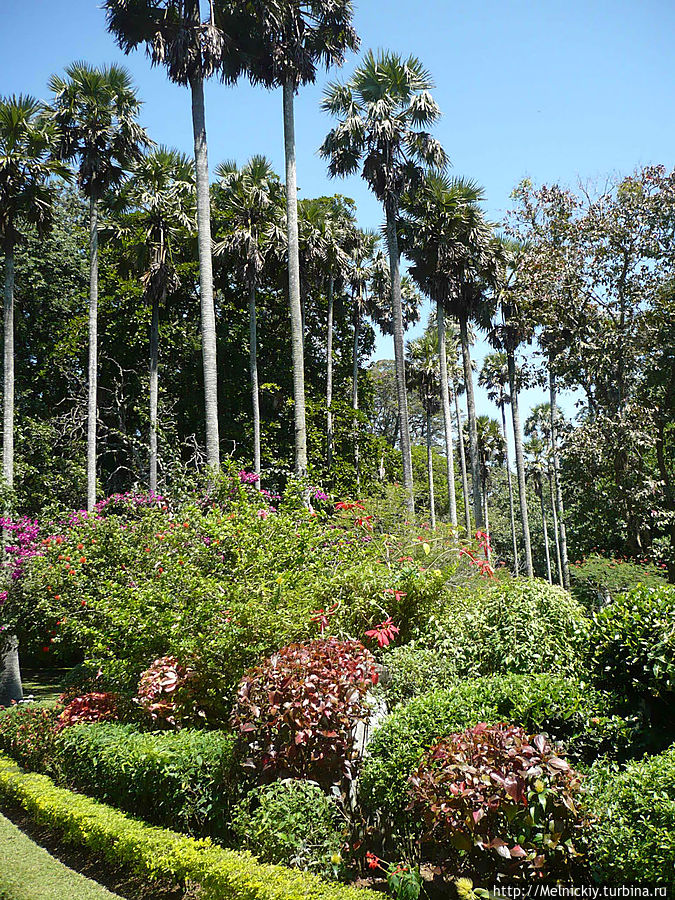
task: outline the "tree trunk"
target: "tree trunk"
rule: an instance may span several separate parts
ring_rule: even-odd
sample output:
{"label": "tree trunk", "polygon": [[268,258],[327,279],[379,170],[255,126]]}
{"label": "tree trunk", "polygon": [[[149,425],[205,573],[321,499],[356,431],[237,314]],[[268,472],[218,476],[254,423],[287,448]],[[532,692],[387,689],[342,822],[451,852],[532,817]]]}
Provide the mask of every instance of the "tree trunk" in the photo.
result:
{"label": "tree trunk", "polygon": [[479,458],[474,389],[469,346],[468,327],[468,321],[466,316],[459,317],[461,344],[467,403],[467,414],[469,429],[469,451],[472,480],[473,506],[475,526],[477,530],[483,530],[484,522]]}
{"label": "tree trunk", "polygon": [[14,287],[15,277],[14,244],[12,238],[8,236],[5,243],[4,312],[3,318],[4,324],[4,377],[3,400],[3,477],[5,486],[10,492],[13,488],[14,472]]}
{"label": "tree trunk", "polygon": [[448,497],[450,522],[456,533],[458,528],[455,481],[454,456],[447,365],[447,357],[445,319],[444,310],[440,299],[437,303],[437,325],[439,348],[440,387],[445,439],[448,488]]}
{"label": "tree trunk", "polygon": [[[149,445],[150,449],[149,468],[149,486],[151,492],[157,492],[158,446],[157,428],[158,424],[158,358],[159,336],[159,298],[156,291],[153,291],[152,300],[152,311],[150,335],[150,438]],[[164,291],[163,300],[165,295]]]}
{"label": "tree trunk", "polygon": [[563,587],[568,591],[570,587],[569,566],[568,562],[566,534],[564,519],[564,511],[560,475],[560,466],[557,443],[556,414],[556,405],[557,395],[555,377],[549,361],[550,422],[551,442],[555,492],[555,504],[557,513],[560,550],[560,556]]}
{"label": "tree trunk", "polygon": [[502,432],[504,441],[505,459],[509,499],[510,522],[514,560],[514,573],[518,576],[519,570],[518,547],[515,520],[513,489],[510,468],[510,464],[507,435],[505,405],[502,393],[502,399],[499,405],[501,414],[502,424]]}
{"label": "tree trunk", "polygon": [[217,472],[220,464],[219,443],[216,323],[213,290],[212,251],[210,209],[209,175],[203,82],[201,75],[196,75],[191,81],[195,166],[200,289],[202,354],[203,359],[206,439],[206,455],[208,467]]}
{"label": "tree trunk", "polygon": [[[359,406],[358,393],[359,351],[359,346],[361,317],[360,315],[361,305],[360,300],[355,312],[353,347],[352,401],[352,408],[356,414]],[[360,490],[360,457],[358,435],[358,423],[354,415],[353,426],[354,454],[356,477],[357,491]],[[360,286],[359,292],[360,294],[362,289]]]}
{"label": "tree trunk", "polygon": [[332,408],[333,380],[333,322],[334,300],[334,281],[332,273],[328,279],[328,290],[327,303],[328,307],[327,320],[327,344],[326,348],[327,358],[327,386],[326,393],[327,415],[327,465],[330,470],[332,461],[333,449],[333,429]]}
{"label": "tree trunk", "polygon": [[13,701],[17,702],[23,699],[23,694],[18,651],[18,639],[12,635],[0,639],[0,707],[9,706]]}
{"label": "tree trunk", "polygon": [[487,537],[487,544],[485,552],[488,563],[491,563],[491,554],[490,545],[491,547],[490,534],[489,516],[488,507],[488,488],[487,477],[483,485],[482,493],[484,500],[484,526]]}
{"label": "tree trunk", "polygon": [[555,544],[558,579],[561,588],[563,585],[562,568],[560,548],[558,521],[555,502],[555,494],[552,474],[549,467],[548,478],[553,521]]}
{"label": "tree trunk", "polygon": [[509,349],[507,353],[507,358],[512,419],[519,497],[521,522],[523,533],[525,556],[526,573],[529,578],[534,577],[531,548],[531,543],[526,493],[525,470],[522,437],[520,422],[518,396],[516,382],[515,358],[513,350]]}
{"label": "tree trunk", "polygon": [[471,534],[470,505],[464,439],[461,418],[460,404],[456,385],[453,381],[453,391],[455,402],[455,409],[457,426],[461,476],[464,505],[466,534],[468,538]]}
{"label": "tree trunk", "polygon": [[540,500],[543,532],[547,570],[547,577],[550,584],[553,584],[551,567],[549,543],[544,497],[543,482],[543,476],[540,471],[539,476]]}
{"label": "tree trunk", "polygon": [[260,491],[261,459],[261,430],[259,396],[259,386],[257,356],[257,326],[256,303],[256,280],[255,275],[251,279],[249,287],[249,353],[253,423],[254,457],[253,465],[256,476],[255,488]]}
{"label": "tree trunk", "polygon": [[431,432],[431,412],[427,407],[426,414],[426,430],[427,462],[428,487],[429,495],[430,519],[431,530],[436,530],[435,500],[434,486],[433,463]]}
{"label": "tree trunk", "polygon": [[293,374],[295,442],[295,465],[298,476],[305,477],[307,473],[307,440],[305,402],[303,334],[300,289],[299,246],[298,225],[296,155],[294,119],[294,100],[295,86],[292,76],[288,76],[283,85],[284,138],[285,146],[286,192],[288,247],[289,297],[291,319]]}
{"label": "tree trunk", "polygon": [[96,504],[97,420],[97,328],[98,306],[98,233],[97,229],[98,211],[97,200],[92,192],[90,199],[90,280],[88,342],[88,406],[87,429],[87,508],[90,513]]}

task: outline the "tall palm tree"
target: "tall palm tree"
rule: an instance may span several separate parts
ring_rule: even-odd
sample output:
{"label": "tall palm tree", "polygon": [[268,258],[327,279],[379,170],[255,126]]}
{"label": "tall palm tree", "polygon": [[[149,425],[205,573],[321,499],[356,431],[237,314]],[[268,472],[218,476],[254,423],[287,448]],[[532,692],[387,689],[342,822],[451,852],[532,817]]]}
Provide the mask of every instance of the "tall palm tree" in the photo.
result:
{"label": "tall palm tree", "polygon": [[[502,466],[504,462],[504,455],[505,441],[500,430],[498,422],[482,414],[476,421],[479,459],[483,504],[483,518],[485,530],[489,539],[490,533],[488,500],[491,471],[494,466]],[[488,542],[488,561],[490,558],[490,551]]]}
{"label": "tall palm tree", "polygon": [[427,457],[427,472],[431,529],[435,530],[436,524],[432,445],[432,417],[439,409],[440,375],[438,344],[438,332],[428,329],[423,336],[409,343],[407,349],[407,373],[412,386],[418,392],[425,414],[425,426]]}
{"label": "tall palm tree", "polygon": [[[69,178],[69,171],[52,156],[59,134],[45,115],[41,103],[31,96],[21,95],[0,98],[0,240],[4,257],[3,348],[3,447],[2,474],[4,486],[11,498],[14,481],[14,319],[15,249],[26,228],[35,228],[40,236],[47,232],[51,224],[54,193],[53,175]],[[6,706],[23,697],[16,635],[0,635],[0,706]],[[3,554],[7,539],[3,528]],[[10,512],[9,507],[4,510],[6,517]]]}
{"label": "tall palm tree", "polygon": [[147,154],[134,165],[129,177],[114,202],[113,207],[128,212],[128,217],[120,222],[116,230],[119,236],[125,236],[132,251],[135,267],[140,267],[145,298],[151,309],[149,381],[149,490],[157,492],[158,476],[158,418],[159,372],[158,368],[160,308],[165,305],[167,298],[180,284],[173,258],[174,244],[181,235],[194,230],[195,214],[195,189],[194,168],[188,157],[172,149],[160,147]]}
{"label": "tall palm tree", "polygon": [[441,115],[430,93],[434,82],[416,57],[403,58],[391,52],[368,52],[348,83],[330,85],[323,99],[323,108],[339,119],[339,124],[329,132],[320,150],[321,155],[329,160],[329,171],[332,176],[353,174],[361,166],[362,175],[384,207],[391,279],[394,344],[404,483],[409,514],[414,515],[414,493],[410,434],[407,409],[400,265],[397,224],[401,196],[420,181],[426,168],[444,168],[448,161],[441,145],[426,131]]}
{"label": "tall palm tree", "polygon": [[195,160],[202,350],[203,360],[207,465],[214,471],[219,468],[219,443],[216,324],[213,291],[212,253],[208,156],[204,96],[204,81],[217,71],[226,82],[234,82],[242,72],[242,58],[238,50],[238,38],[244,34],[252,36],[255,32],[250,19],[244,24],[231,11],[216,10],[213,0],[209,0],[209,16],[203,21],[200,9],[200,0],[104,0],[103,7],[106,11],[108,30],[113,33],[119,46],[127,54],[143,45],[153,65],[164,64],[171,82],[190,87]]}
{"label": "tall palm tree", "polygon": [[63,159],[75,161],[79,186],[89,201],[89,238],[90,260],[88,392],[87,446],[87,507],[91,512],[96,502],[96,473],[98,282],[98,224],[100,199],[114,186],[120,184],[126,173],[141,156],[143,149],[150,143],[144,130],[137,121],[140,110],[140,104],[130,74],[122,67],[113,64],[100,69],[83,62],[76,62],[65,68],[65,78],[54,74],[48,82],[53,95],[52,115],[61,136],[60,154]]}
{"label": "tall palm tree", "polygon": [[283,107],[287,216],[289,293],[292,337],[295,441],[295,463],[297,475],[304,476],[307,471],[307,437],[305,403],[303,336],[301,305],[294,98],[299,87],[315,81],[319,66],[342,65],[346,51],[358,49],[359,40],[352,25],[353,6],[350,0],[257,0],[215,0],[218,9],[222,8],[232,15],[251,19],[255,33],[254,46],[247,49],[247,66],[250,79],[269,88],[283,87]]}
{"label": "tall palm tree", "polygon": [[215,247],[216,254],[227,253],[237,261],[248,295],[249,325],[249,352],[252,404],[254,448],[254,471],[256,475],[256,487],[260,490],[261,462],[261,432],[257,351],[257,328],[256,295],[258,282],[270,257],[279,245],[279,233],[282,226],[282,204],[283,188],[269,161],[263,156],[254,156],[239,170],[234,162],[223,163],[215,169],[220,182],[216,195],[218,206],[224,217],[224,232]]}
{"label": "tall palm tree", "polygon": [[533,435],[524,445],[525,451],[529,458],[527,473],[534,481],[536,491],[540,500],[540,505],[547,571],[548,583],[553,584],[550,554],[547,519],[544,496],[544,470],[546,466],[546,450],[544,444],[537,435]]}
{"label": "tall palm tree", "polygon": [[508,490],[511,533],[514,558],[514,570],[517,575],[519,570],[518,552],[514,508],[514,500],[508,449],[505,406],[511,401],[506,389],[509,383],[508,365],[506,355],[502,353],[494,353],[486,355],[479,375],[478,384],[486,388],[490,400],[498,407],[501,417],[502,432],[504,441],[504,453]]}

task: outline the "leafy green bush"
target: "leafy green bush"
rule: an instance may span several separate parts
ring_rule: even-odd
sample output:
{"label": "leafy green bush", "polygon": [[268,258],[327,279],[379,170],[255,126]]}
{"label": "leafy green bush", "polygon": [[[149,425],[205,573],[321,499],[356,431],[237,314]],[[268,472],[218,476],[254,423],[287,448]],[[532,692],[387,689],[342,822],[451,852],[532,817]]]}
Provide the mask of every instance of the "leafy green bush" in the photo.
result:
{"label": "leafy green bush", "polygon": [[645,560],[641,563],[630,559],[610,558],[594,553],[570,566],[570,574],[573,595],[588,609],[598,608],[639,583],[649,587],[659,587],[668,583],[658,566]]}
{"label": "leafy green bush", "polygon": [[524,676],[512,675],[477,678],[458,683],[450,689],[433,691],[412,700],[389,715],[375,732],[369,745],[360,780],[360,799],[367,814],[376,817],[380,815],[390,824],[395,823],[404,831],[412,826],[410,818],[405,812],[408,779],[425,751],[438,739],[481,722],[495,723],[507,721],[522,726],[531,733],[544,732],[555,740],[564,740],[573,759],[592,759],[601,752],[625,752],[633,735],[629,722],[607,713],[612,706],[611,699],[582,682],[562,676],[544,675]]}
{"label": "leafy green bush", "polygon": [[254,790],[245,797],[234,811],[232,827],[241,847],[253,851],[262,861],[287,865],[331,877],[339,870],[341,863],[341,852],[344,836],[335,804],[315,783],[301,780],[282,780]]}
{"label": "leafy green bush", "polygon": [[14,759],[28,768],[42,772],[53,773],[56,767],[56,743],[60,726],[59,717],[63,708],[52,704],[34,703],[25,703],[0,710],[0,751],[7,753]]}
{"label": "leafy green bush", "polygon": [[675,745],[663,753],[630,763],[620,772],[614,766],[603,763],[594,766],[588,779],[586,801],[590,812],[596,817],[588,850],[594,876],[597,880],[611,884],[622,884],[635,882],[665,885],[675,891]]}

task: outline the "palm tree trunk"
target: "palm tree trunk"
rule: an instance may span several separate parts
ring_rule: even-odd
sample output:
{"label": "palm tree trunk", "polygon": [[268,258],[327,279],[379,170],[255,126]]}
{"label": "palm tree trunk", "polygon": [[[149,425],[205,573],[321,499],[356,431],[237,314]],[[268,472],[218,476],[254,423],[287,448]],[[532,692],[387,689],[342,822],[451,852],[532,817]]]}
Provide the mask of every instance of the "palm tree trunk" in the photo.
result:
{"label": "palm tree trunk", "polygon": [[406,496],[406,504],[409,515],[414,517],[414,491],[411,448],[405,374],[404,339],[400,275],[400,262],[397,229],[397,211],[393,202],[389,201],[385,205],[387,242],[388,246],[391,280],[395,368],[398,404],[400,419],[400,427],[403,479]]}
{"label": "palm tree trunk", "polygon": [[259,398],[259,386],[257,356],[257,326],[256,303],[256,280],[255,275],[250,279],[249,292],[249,351],[253,423],[254,453],[254,470],[257,476],[255,484],[256,489],[260,491],[261,457],[261,428]]}
{"label": "palm tree trunk", "polygon": [[555,493],[555,504],[557,513],[560,548],[560,556],[563,587],[568,591],[570,586],[569,568],[567,552],[566,532],[564,520],[564,511],[560,475],[560,464],[557,443],[556,416],[557,415],[556,406],[557,395],[555,377],[549,362],[550,423],[551,440]]}
{"label": "palm tree trunk", "polygon": [[474,521],[477,530],[483,530],[484,521],[479,458],[474,389],[473,384],[473,375],[470,356],[468,330],[468,321],[466,316],[459,316],[462,355],[466,390],[467,408],[467,415],[469,427],[469,451],[472,482]]}
{"label": "palm tree trunk", "polygon": [[490,548],[491,544],[490,537],[489,512],[488,511],[488,489],[487,478],[483,485],[483,489],[482,491],[484,499],[484,522],[485,532],[487,536],[487,544],[485,552],[488,563],[491,563],[491,552]]}
{"label": "palm tree trunk", "polygon": [[[353,346],[352,400],[352,408],[356,414],[359,405],[358,396],[359,349],[360,330],[361,320],[360,312],[361,306],[360,301],[355,311]],[[360,490],[360,457],[358,435],[358,424],[354,415],[353,424],[354,456],[355,464],[357,490]],[[360,286],[359,294],[362,290]]]}
{"label": "palm tree trunk", "polygon": [[562,568],[560,548],[558,521],[556,508],[554,487],[552,474],[549,467],[548,474],[548,479],[553,521],[557,568],[557,575],[560,586],[563,586]]}
{"label": "palm tree trunk", "polygon": [[456,385],[453,381],[453,391],[455,402],[455,408],[457,428],[461,475],[465,518],[465,525],[467,538],[471,535],[470,504],[464,440],[459,399]]}
{"label": "palm tree trunk", "polygon": [[327,358],[327,386],[326,393],[327,415],[327,465],[330,470],[332,461],[333,449],[333,431],[332,406],[333,380],[333,323],[334,301],[334,279],[331,273],[328,279],[328,291],[327,302],[328,306],[327,323],[327,344],[326,348]]}
{"label": "palm tree trunk", "polygon": [[447,366],[447,354],[444,310],[441,301],[437,300],[437,325],[439,348],[440,387],[445,439],[448,488],[449,514],[452,527],[456,533],[458,526],[455,484],[454,455]]}
{"label": "palm tree trunk", "polygon": [[88,406],[87,429],[87,508],[90,513],[96,504],[97,406],[97,328],[98,306],[98,232],[97,228],[98,212],[98,203],[93,191],[90,200],[90,277],[88,337],[89,341],[88,356]]}
{"label": "palm tree trunk", "polygon": [[543,532],[547,570],[547,577],[550,584],[553,584],[552,577],[548,532],[544,498],[543,481],[543,477],[540,471],[539,475],[540,487],[540,500]]}
{"label": "palm tree trunk", "polygon": [[294,102],[295,84],[292,76],[288,76],[283,85],[283,100],[286,182],[288,250],[289,295],[291,317],[293,374],[295,443],[295,460],[296,472],[301,478],[307,475],[307,443],[304,376],[303,328],[300,291],[299,247],[298,222],[296,156],[294,117]]}
{"label": "palm tree trunk", "polygon": [[209,176],[203,81],[202,75],[195,75],[191,80],[192,112],[195,164],[201,315],[201,329],[204,384],[206,441],[206,455],[208,467],[217,472],[220,464],[219,449],[216,324],[213,291],[212,252],[210,209]]}
{"label": "palm tree trunk", "polygon": [[13,701],[18,702],[23,699],[23,694],[18,649],[18,639],[13,634],[0,639],[0,707],[9,706]]}
{"label": "palm tree trunk", "polygon": [[4,377],[3,400],[3,476],[5,488],[12,490],[13,486],[14,464],[14,287],[15,277],[14,242],[9,235],[5,240],[4,307]]}
{"label": "palm tree trunk", "polygon": [[531,543],[526,493],[525,469],[519,411],[518,395],[516,384],[515,355],[512,349],[507,349],[507,358],[512,419],[520,508],[521,522],[523,533],[525,556],[526,573],[529,578],[534,577],[531,548]]}
{"label": "palm tree trunk", "polygon": [[510,520],[514,561],[514,573],[518,576],[519,569],[518,548],[515,521],[514,501],[508,447],[505,407],[504,399],[499,403],[502,421],[502,432],[504,441],[505,463],[506,468],[509,499]]}
{"label": "palm tree trunk", "polygon": [[150,335],[150,398],[149,486],[151,492],[157,492],[158,446],[157,428],[158,424],[158,358],[159,336],[159,298],[156,291],[152,293],[152,311]]}
{"label": "palm tree trunk", "polygon": [[431,413],[429,408],[426,409],[426,430],[427,462],[428,487],[429,495],[430,519],[431,530],[436,530],[435,500],[434,489],[433,461],[431,434]]}

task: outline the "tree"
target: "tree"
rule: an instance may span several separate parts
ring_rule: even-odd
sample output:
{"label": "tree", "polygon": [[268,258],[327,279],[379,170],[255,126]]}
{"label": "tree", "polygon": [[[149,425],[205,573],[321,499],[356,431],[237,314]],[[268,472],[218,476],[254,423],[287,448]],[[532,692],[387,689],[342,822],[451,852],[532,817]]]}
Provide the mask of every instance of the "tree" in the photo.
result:
{"label": "tree", "polygon": [[527,473],[534,481],[536,492],[540,500],[540,505],[545,552],[547,576],[549,583],[553,584],[545,502],[544,497],[544,471],[546,467],[546,452],[543,442],[534,434],[523,447],[530,459]]}
{"label": "tree", "polygon": [[177,289],[180,283],[173,260],[174,245],[184,233],[193,231],[195,183],[193,166],[187,157],[175,150],[160,147],[146,155],[136,164],[114,203],[114,207],[128,212],[127,220],[120,222],[117,231],[119,236],[126,234],[133,252],[133,260],[136,267],[140,267],[145,299],[151,308],[149,383],[149,487],[151,492],[157,492],[158,466],[158,401],[159,393],[158,368],[160,308],[164,306],[168,295]]}
{"label": "tree", "polygon": [[[551,461],[552,453],[550,424],[551,420],[550,407],[549,403],[542,403],[533,407],[525,423],[525,434],[530,438],[529,445],[537,449],[537,456],[540,452],[538,447],[543,447],[544,455],[542,462],[542,472],[544,461],[546,470],[553,521],[554,531],[554,542],[559,583],[563,587],[562,567],[558,524],[555,497],[555,489]],[[558,431],[562,423],[562,417],[558,411]]]}
{"label": "tree", "polygon": [[213,471],[219,469],[219,443],[217,353],[212,261],[208,151],[205,119],[204,80],[218,71],[225,82],[235,82],[241,73],[242,59],[237,50],[239,36],[243,33],[255,34],[249,19],[245,25],[230,11],[226,17],[222,11],[217,24],[213,0],[209,0],[210,15],[206,21],[202,21],[199,0],[104,0],[108,26],[122,50],[127,54],[144,44],[153,65],[164,64],[171,82],[190,87],[191,97],[196,185],[200,294],[207,462]]}
{"label": "tree", "polygon": [[[504,465],[505,443],[497,421],[481,414],[476,420],[477,438],[482,496],[484,505],[483,510],[483,520],[488,539],[490,535],[489,516],[489,494],[491,470],[493,466],[500,466]],[[488,548],[488,561],[490,558],[490,552]]]}
{"label": "tree", "polygon": [[409,343],[407,350],[408,375],[411,385],[418,393],[424,409],[426,418],[426,427],[427,471],[431,528],[435,530],[436,522],[432,449],[432,433],[431,422],[433,414],[438,412],[440,387],[439,383],[440,373],[437,332],[427,330],[423,336]]}
{"label": "tree", "polygon": [[339,124],[329,132],[320,150],[321,155],[328,159],[330,176],[354,174],[361,164],[362,175],[384,207],[391,279],[394,343],[400,423],[403,476],[409,514],[414,515],[414,497],[410,435],[407,410],[400,266],[397,225],[401,196],[419,182],[426,168],[444,168],[448,160],[441,146],[426,129],[439,119],[440,111],[430,95],[433,84],[429,74],[414,56],[405,60],[392,52],[381,52],[376,56],[370,51],[348,82],[329,86],[323,100],[323,108],[340,119]]}
{"label": "tree", "polygon": [[143,148],[149,145],[149,140],[137,120],[140,104],[129,73],[123,67],[112,65],[99,69],[78,61],[66,67],[65,78],[55,75],[50,78],[49,87],[53,94],[52,116],[60,135],[60,155],[63,160],[76,160],[78,184],[89,201],[89,235],[90,269],[87,440],[87,507],[90,512],[96,503],[96,470],[98,343],[98,231],[99,203],[108,190],[121,182],[127,170],[140,158]]}
{"label": "tree", "polygon": [[251,384],[254,452],[253,467],[256,474],[256,487],[260,490],[261,462],[261,433],[258,371],[256,293],[258,282],[270,257],[280,246],[282,187],[268,160],[261,156],[253,156],[240,171],[234,162],[226,162],[217,167],[216,173],[220,180],[217,196],[218,207],[225,219],[224,226],[225,232],[215,246],[216,254],[228,253],[236,261],[248,293],[249,331],[249,360]]}

